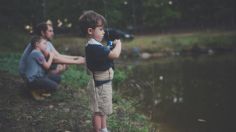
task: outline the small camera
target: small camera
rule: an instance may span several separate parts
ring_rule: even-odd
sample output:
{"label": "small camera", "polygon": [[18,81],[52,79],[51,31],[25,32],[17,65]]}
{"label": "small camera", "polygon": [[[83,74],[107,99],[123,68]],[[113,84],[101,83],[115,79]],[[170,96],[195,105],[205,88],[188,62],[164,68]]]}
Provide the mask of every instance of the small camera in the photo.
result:
{"label": "small camera", "polygon": [[114,47],[115,46],[112,41],[107,41],[107,45],[108,49],[112,50]]}

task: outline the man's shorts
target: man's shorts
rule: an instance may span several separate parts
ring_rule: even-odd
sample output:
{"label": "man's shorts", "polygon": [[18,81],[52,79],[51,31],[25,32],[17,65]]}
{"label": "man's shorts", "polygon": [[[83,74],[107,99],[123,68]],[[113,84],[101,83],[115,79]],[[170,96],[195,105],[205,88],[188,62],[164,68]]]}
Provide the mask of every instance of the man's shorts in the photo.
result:
{"label": "man's shorts", "polygon": [[92,79],[91,78],[88,84],[88,90],[90,101],[90,106],[92,111],[95,112],[99,112],[103,115],[108,115],[112,113],[112,83],[111,81],[107,83],[101,85],[97,87],[95,87],[94,80]]}

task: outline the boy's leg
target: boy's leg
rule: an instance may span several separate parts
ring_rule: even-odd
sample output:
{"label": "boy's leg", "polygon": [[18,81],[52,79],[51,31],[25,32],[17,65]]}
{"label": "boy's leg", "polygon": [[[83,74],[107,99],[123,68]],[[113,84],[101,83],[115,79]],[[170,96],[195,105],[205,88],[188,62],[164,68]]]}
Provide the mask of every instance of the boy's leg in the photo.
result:
{"label": "boy's leg", "polygon": [[[104,132],[107,132],[106,115],[101,116],[101,129],[104,130]],[[103,131],[102,131],[103,132]]]}
{"label": "boy's leg", "polygon": [[101,115],[101,113],[97,112],[95,112],[93,116],[93,128],[95,132],[100,132],[102,127],[102,123],[100,122],[102,122],[101,118],[102,120]]}
{"label": "boy's leg", "polygon": [[34,81],[30,83],[29,84],[30,87],[36,89],[41,90],[45,90],[51,92],[56,91],[58,87],[58,83],[52,80],[47,77],[43,77],[45,78],[41,78]]}
{"label": "boy's leg", "polygon": [[52,80],[57,83],[59,84],[61,81],[61,76],[57,74],[48,74],[47,77],[51,80]]}
{"label": "boy's leg", "polygon": [[101,116],[102,125],[101,132],[108,132],[107,127],[107,122],[106,118],[107,120],[106,115],[102,115],[104,116]]}

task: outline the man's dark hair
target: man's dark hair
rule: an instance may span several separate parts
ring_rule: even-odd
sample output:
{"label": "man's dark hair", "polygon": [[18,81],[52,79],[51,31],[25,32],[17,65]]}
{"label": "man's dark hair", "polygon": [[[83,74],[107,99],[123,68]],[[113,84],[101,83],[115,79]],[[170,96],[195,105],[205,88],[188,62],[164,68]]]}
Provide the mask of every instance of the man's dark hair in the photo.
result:
{"label": "man's dark hair", "polygon": [[42,39],[45,39],[41,36],[36,35],[32,37],[31,41],[31,45],[34,49],[35,47],[37,42],[41,42]]}
{"label": "man's dark hair", "polygon": [[88,27],[89,28],[95,29],[96,27],[103,26],[106,24],[106,19],[101,15],[95,12],[96,11],[88,10],[90,11],[86,11],[80,16],[79,21],[79,25],[81,33],[82,36],[86,36],[87,34]]}
{"label": "man's dark hair", "polygon": [[47,22],[43,22],[39,24],[38,24],[35,29],[35,35],[42,36],[42,32],[41,34],[42,31],[45,32],[48,30],[48,26],[53,26],[50,24],[45,23]]}

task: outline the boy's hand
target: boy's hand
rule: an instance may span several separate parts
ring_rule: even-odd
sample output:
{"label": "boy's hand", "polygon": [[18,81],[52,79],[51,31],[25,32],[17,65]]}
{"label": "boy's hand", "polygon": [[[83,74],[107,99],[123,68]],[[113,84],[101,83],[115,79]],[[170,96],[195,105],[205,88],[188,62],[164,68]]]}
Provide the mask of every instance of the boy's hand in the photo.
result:
{"label": "boy's hand", "polygon": [[45,57],[47,57],[51,54],[46,50],[43,50],[42,52]]}
{"label": "boy's hand", "polygon": [[55,54],[53,52],[49,52],[50,57],[54,58]]}
{"label": "boy's hand", "polygon": [[114,43],[116,47],[116,45],[121,45],[121,40],[119,39],[115,39],[113,43]]}
{"label": "boy's hand", "polygon": [[113,40],[115,41],[113,42],[115,46],[110,52],[108,56],[110,59],[115,59],[119,58],[121,51],[121,43],[120,39],[115,39],[117,40]]}

